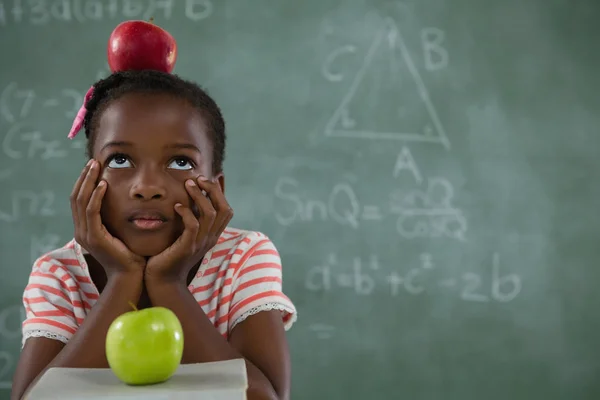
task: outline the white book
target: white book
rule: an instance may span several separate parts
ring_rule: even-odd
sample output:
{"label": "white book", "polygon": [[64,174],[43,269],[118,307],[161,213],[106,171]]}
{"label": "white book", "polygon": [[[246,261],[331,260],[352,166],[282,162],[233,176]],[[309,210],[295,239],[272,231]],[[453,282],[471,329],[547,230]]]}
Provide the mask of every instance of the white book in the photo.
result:
{"label": "white book", "polygon": [[26,396],[26,400],[58,399],[62,400],[81,399],[91,400],[110,399],[186,400],[190,399],[217,400],[246,400],[246,392],[248,384],[245,361],[240,359],[215,362],[180,365],[178,369],[170,379],[158,384],[143,386],[130,386],[123,383],[108,369],[54,368],[48,369]]}

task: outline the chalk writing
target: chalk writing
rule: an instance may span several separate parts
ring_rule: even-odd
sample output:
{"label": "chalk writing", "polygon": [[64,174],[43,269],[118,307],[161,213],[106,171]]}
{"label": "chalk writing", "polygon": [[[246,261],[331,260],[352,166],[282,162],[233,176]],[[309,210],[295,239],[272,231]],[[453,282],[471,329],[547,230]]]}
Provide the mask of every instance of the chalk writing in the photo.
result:
{"label": "chalk writing", "polygon": [[42,133],[38,130],[31,128],[27,128],[24,123],[18,122],[9,128],[2,140],[2,152],[8,157],[16,160],[25,159],[36,159],[47,160],[57,158],[63,158],[67,156],[68,152],[64,147],[63,143],[58,140],[48,140],[44,139]]}
{"label": "chalk writing", "polygon": [[43,109],[51,109],[60,108],[62,113],[66,118],[70,119],[74,118],[82,103],[83,99],[83,95],[79,92],[73,89],[68,88],[60,90],[60,94],[54,97],[42,98],[31,89],[27,88],[22,88],[15,82],[11,82],[4,88],[0,94],[0,116],[9,123],[13,123],[26,118],[30,115],[34,106]]}
{"label": "chalk writing", "polygon": [[444,31],[434,27],[426,28],[421,31],[421,39],[423,48],[425,67],[427,70],[432,71],[443,69],[448,65],[448,59],[449,57],[448,52],[442,45],[445,38]]}
{"label": "chalk writing", "polygon": [[[435,143],[450,149],[450,143],[421,76],[393,19],[386,18],[381,30],[377,32],[364,57],[364,61],[352,81],[346,94],[325,127],[325,136],[379,140],[394,140]],[[334,50],[325,61],[322,72],[326,79],[333,82],[339,82],[344,78],[342,74],[332,72],[331,65],[335,59],[345,54],[357,51],[350,45]],[[430,29],[426,34],[428,54],[439,50],[440,39],[431,39],[432,35]],[[395,101],[389,101],[390,96],[395,96]],[[389,84],[382,84],[382,80],[387,80]],[[410,79],[399,79],[405,75]],[[408,120],[407,115],[415,116]],[[388,70],[381,70],[385,65]]]}
{"label": "chalk writing", "polygon": [[185,11],[186,17],[193,21],[199,21],[208,18],[212,14],[213,10],[213,5],[211,1],[207,0],[186,0],[186,6]]}
{"label": "chalk writing", "polygon": [[70,149],[80,149],[85,145],[85,141],[81,140],[70,141],[65,148],[65,142],[61,140],[51,140],[45,139],[43,133],[25,121],[37,110],[55,110],[71,121],[75,116],[83,100],[83,94],[73,89],[62,89],[58,95],[50,97],[39,96],[35,91],[27,88],[22,88],[15,82],[11,82],[0,92],[0,119],[10,124],[1,140],[2,153],[9,158],[16,160],[28,160],[33,159],[48,160],[67,157]]}
{"label": "chalk writing", "polygon": [[[305,283],[307,289],[313,291],[318,291],[320,290],[329,291],[335,286],[353,289],[354,292],[359,295],[370,295],[373,291],[375,287],[375,281],[371,276],[363,272],[363,267],[360,257],[354,257],[352,261],[352,271],[342,272],[332,275],[332,269],[338,266],[337,255],[331,254],[327,263],[324,265],[314,267],[308,272]],[[379,268],[378,262],[376,257],[371,258],[370,268],[377,271]]]}
{"label": "chalk writing", "polygon": [[474,273],[469,272],[462,275],[462,279],[464,283],[464,287],[460,295],[462,299],[466,301],[481,302],[485,302],[489,301],[489,297],[486,295],[477,292],[481,285],[481,277]]}
{"label": "chalk writing", "polygon": [[38,192],[27,190],[21,191],[13,191],[10,195],[10,206],[0,206],[0,222],[17,222],[22,216],[43,217],[51,217],[56,215],[55,206],[55,193],[51,191],[46,190]]}
{"label": "chalk writing", "polygon": [[[275,197],[278,201],[275,217],[278,223],[284,226],[290,226],[297,223],[331,222],[357,229],[362,222],[385,220],[386,211],[397,216],[395,226],[396,230],[400,236],[406,239],[439,238],[448,238],[466,242],[467,221],[461,210],[453,205],[454,191],[450,182],[443,178],[428,178],[426,189],[394,190],[390,195],[389,208],[385,209],[376,204],[361,204],[353,186],[346,182],[340,182],[334,185],[328,193],[321,198],[308,198],[299,181],[289,177],[283,177],[277,181],[274,191]],[[416,166],[410,169],[414,174],[416,180],[423,180]]]}
{"label": "chalk writing", "polygon": [[377,257],[372,255],[368,264],[364,265],[360,257],[354,257],[348,262],[340,263],[336,254],[331,254],[326,262],[309,269],[305,277],[305,288],[312,292],[338,292],[345,289],[358,296],[368,296],[372,294],[382,285],[386,287],[391,297],[397,297],[404,293],[415,296],[443,289],[448,290],[458,288],[458,297],[467,302],[487,302],[494,301],[502,303],[512,302],[521,293],[522,285],[520,276],[514,273],[501,275],[499,254],[494,253],[492,257],[491,273],[491,281],[486,281],[481,274],[473,272],[466,272],[458,278],[449,278],[435,279],[436,267],[431,254],[423,253],[420,257],[420,265],[409,269],[404,273],[394,270],[378,273],[381,269]]}
{"label": "chalk writing", "polygon": [[461,210],[453,206],[454,191],[452,185],[445,178],[429,178],[427,188],[424,192],[418,189],[411,190],[406,193],[400,190],[393,192],[390,197],[390,211],[399,215],[396,226],[399,234],[406,239],[423,238],[435,238],[446,237],[466,241],[467,222]]}
{"label": "chalk writing", "polygon": [[17,24],[24,23],[35,25],[47,25],[53,23],[86,23],[110,19],[114,20],[133,19],[147,20],[151,17],[163,20],[169,20],[177,13],[184,16],[192,22],[200,21],[209,17],[213,11],[213,4],[211,0],[184,0],[180,1],[170,0],[31,0],[25,1],[19,0],[7,1],[0,2],[0,27],[5,26],[10,22]]}
{"label": "chalk writing", "polygon": [[499,302],[509,302],[518,296],[522,288],[521,278],[515,274],[500,276],[500,255],[494,252],[492,262],[492,287],[491,294],[493,299]]}
{"label": "chalk writing", "polygon": [[325,78],[331,82],[338,82],[343,80],[344,76],[342,73],[333,71],[332,64],[340,57],[344,55],[356,53],[356,47],[352,45],[345,45],[334,50],[327,58],[324,63],[322,67],[322,73]]}
{"label": "chalk writing", "polygon": [[401,172],[406,170],[412,173],[413,176],[416,183],[421,184],[423,180],[421,173],[408,147],[403,146],[400,153],[399,153],[395,164],[393,170],[393,174],[394,178],[398,178]]}
{"label": "chalk writing", "polygon": [[[35,96],[34,90],[28,89],[20,89],[16,82],[11,82],[4,88],[0,94],[0,114],[7,122],[12,123],[16,122],[17,118],[21,119],[27,117],[31,109]],[[12,105],[13,110],[10,109]]]}
{"label": "chalk writing", "polygon": [[[281,225],[288,226],[298,221],[305,222],[309,222],[318,220],[325,221],[331,220],[343,225],[349,226],[356,229],[359,225],[359,220],[363,211],[358,203],[358,200],[354,191],[348,183],[339,183],[334,185],[326,200],[316,200],[312,199],[306,200],[299,194],[300,184],[292,178],[282,178],[278,180],[275,189],[275,197],[286,202],[285,208],[292,210],[286,213],[276,212],[275,216],[277,220]],[[372,216],[375,210],[370,210]]]}

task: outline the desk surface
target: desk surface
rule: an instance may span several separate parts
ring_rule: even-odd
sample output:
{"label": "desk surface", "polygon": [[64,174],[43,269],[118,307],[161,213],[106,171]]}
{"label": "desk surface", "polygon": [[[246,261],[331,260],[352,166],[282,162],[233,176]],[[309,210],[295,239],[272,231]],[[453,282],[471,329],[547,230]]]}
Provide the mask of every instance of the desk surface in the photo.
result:
{"label": "desk surface", "polygon": [[168,380],[158,384],[143,386],[130,386],[123,383],[108,369],[50,368],[27,395],[26,400],[59,399],[130,399],[134,398],[155,399],[185,399],[198,398],[198,394],[203,394],[207,398],[217,400],[232,400],[245,399],[245,393],[247,386],[247,378],[245,362],[241,359],[207,363],[181,365],[173,376]]}

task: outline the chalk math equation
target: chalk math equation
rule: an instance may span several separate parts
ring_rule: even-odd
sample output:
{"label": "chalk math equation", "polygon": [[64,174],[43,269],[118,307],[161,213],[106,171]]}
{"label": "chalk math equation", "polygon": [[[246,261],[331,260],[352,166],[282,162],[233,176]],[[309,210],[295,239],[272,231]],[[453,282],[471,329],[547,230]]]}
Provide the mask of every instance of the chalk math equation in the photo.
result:
{"label": "chalk math equation", "polygon": [[[8,125],[2,136],[0,145],[3,155],[13,160],[49,160],[66,158],[69,154],[69,149],[82,149],[86,143],[82,140],[72,140],[65,148],[65,140],[68,129],[83,101],[84,93],[68,88],[63,89],[58,93],[51,96],[44,96],[30,88],[21,86],[16,82],[11,82],[0,90],[0,123]],[[65,118],[65,133],[63,137],[50,139],[42,130],[31,122],[31,115],[44,110]],[[6,172],[0,172],[0,176]]]}
{"label": "chalk math equation", "polygon": [[305,277],[305,288],[312,292],[325,292],[347,290],[357,296],[369,296],[377,290],[384,290],[393,298],[406,294],[411,295],[423,295],[427,293],[445,291],[469,302],[494,302],[507,303],[513,301],[521,291],[522,285],[520,276],[515,273],[507,272],[501,267],[500,256],[497,252],[492,255],[490,265],[486,267],[491,269],[491,278],[484,279],[481,274],[473,272],[465,272],[455,277],[436,277],[435,272],[438,266],[432,255],[428,253],[421,253],[420,258],[420,264],[403,272],[389,268],[382,268],[377,255],[371,255],[367,261],[357,257],[349,259],[342,259],[336,254],[332,252],[322,264],[310,268]]}
{"label": "chalk math equation", "polygon": [[0,0],[0,28],[12,24],[28,24],[36,26],[42,26],[57,23],[84,23],[97,22],[105,20],[135,19],[148,20],[152,17],[163,20],[169,20],[176,16],[182,15],[191,22],[198,22],[211,16],[214,9],[214,0],[78,0]]}
{"label": "chalk math equation", "polygon": [[[317,190],[308,182],[289,176],[281,177],[274,186],[276,223],[287,227],[306,226],[317,227],[320,223],[335,224],[357,230],[370,226],[371,230],[382,229],[385,224],[393,224],[398,235],[404,239],[436,243],[441,238],[451,239],[459,247],[469,241],[468,215],[461,208],[461,200],[451,180],[436,173],[429,177],[425,176],[414,158],[408,145],[438,148],[445,154],[452,152],[451,135],[439,114],[425,81],[426,75],[444,71],[450,64],[451,56],[445,43],[446,33],[437,27],[425,27],[420,30],[421,54],[412,53],[397,23],[390,17],[382,16],[373,35],[364,48],[347,42],[332,50],[322,62],[321,75],[330,86],[343,86],[341,99],[332,105],[332,113],[323,129],[324,136],[333,141],[343,140],[348,142],[373,141],[389,143],[390,149],[396,142],[400,150],[391,173],[393,178],[375,203],[361,200],[362,186],[345,178]],[[331,253],[320,257],[304,271],[304,289],[309,293],[321,293],[336,296],[356,296],[368,300],[372,296],[388,295],[391,302],[413,297],[432,296],[442,299],[457,299],[471,304],[512,303],[522,294],[523,282],[517,266],[503,264],[500,253],[493,249],[485,262],[458,267],[446,265],[443,257],[435,258],[435,251],[421,253],[417,262],[399,260],[393,265],[382,265],[383,256],[375,250],[366,255],[353,254],[353,249],[331,249]],[[321,321],[314,320],[308,324],[308,331],[319,340],[327,340],[344,333],[344,328]],[[413,177],[413,184],[406,186],[406,180],[395,181],[406,173]],[[331,24],[323,35],[335,35],[337,28]]]}
{"label": "chalk math equation", "polygon": [[454,189],[447,179],[439,177],[428,179],[424,188],[396,189],[390,193],[386,205],[376,204],[361,204],[358,194],[352,184],[348,182],[337,183],[317,198],[312,198],[304,189],[302,182],[290,177],[283,177],[278,180],[274,189],[274,193],[276,200],[275,219],[280,225],[287,226],[322,222],[339,224],[357,230],[363,225],[373,224],[383,220],[395,219],[395,229],[401,237],[407,239],[430,238],[449,238],[464,242],[467,238],[468,222],[462,211],[454,205]]}

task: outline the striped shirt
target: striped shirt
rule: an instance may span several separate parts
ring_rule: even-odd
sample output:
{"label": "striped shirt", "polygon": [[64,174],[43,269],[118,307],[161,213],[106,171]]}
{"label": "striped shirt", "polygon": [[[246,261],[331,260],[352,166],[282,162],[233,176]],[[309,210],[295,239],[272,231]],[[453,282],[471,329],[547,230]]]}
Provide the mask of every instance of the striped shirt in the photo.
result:
{"label": "striped shirt", "polygon": [[[296,318],[296,308],[282,290],[282,271],[279,253],[269,238],[259,232],[227,228],[219,239],[217,244],[206,254],[197,273],[190,283],[189,290],[217,330],[226,338],[234,326],[255,313],[266,310],[277,310],[281,312],[285,330],[290,329]],[[24,344],[28,337],[45,337],[67,342],[81,325],[100,295],[96,287],[91,280],[85,257],[86,251],[73,239],[63,247],[36,259],[22,297],[27,316],[22,327]]]}

